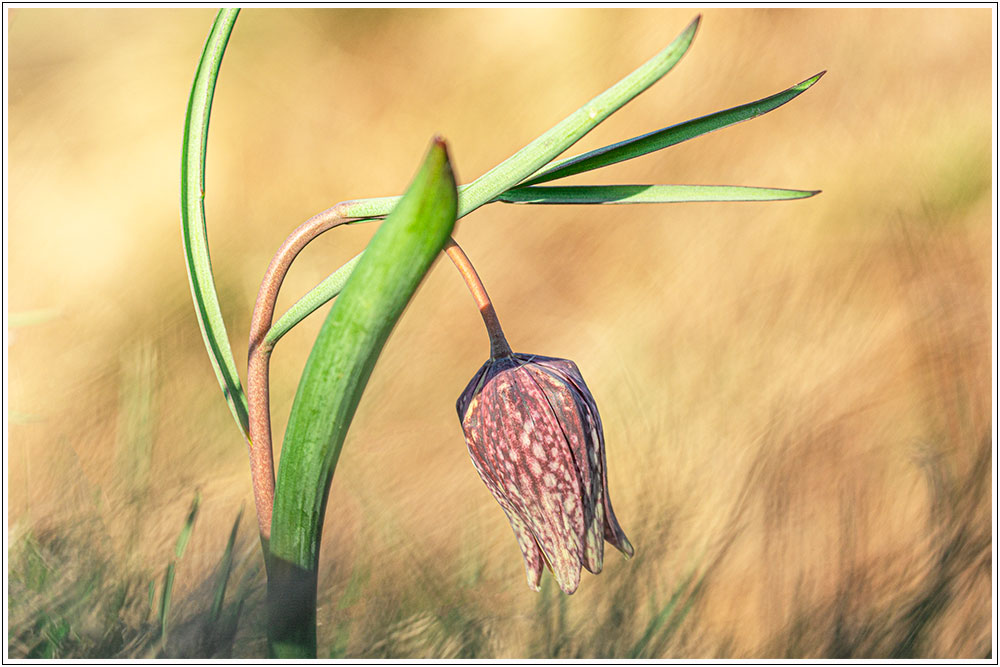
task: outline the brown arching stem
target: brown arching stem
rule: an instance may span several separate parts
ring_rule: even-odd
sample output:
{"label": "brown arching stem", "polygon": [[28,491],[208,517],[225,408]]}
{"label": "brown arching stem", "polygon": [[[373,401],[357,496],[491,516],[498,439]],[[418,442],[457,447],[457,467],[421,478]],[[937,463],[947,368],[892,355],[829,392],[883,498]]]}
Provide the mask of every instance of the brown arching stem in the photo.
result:
{"label": "brown arching stem", "polygon": [[251,319],[248,352],[247,395],[249,419],[249,452],[252,482],[260,535],[265,544],[270,538],[275,482],[269,403],[269,361],[275,343],[268,343],[265,338],[272,324],[277,296],[281,285],[294,259],[305,246],[321,234],[335,227],[359,220],[341,215],[342,204],[337,204],[305,221],[289,235],[272,258],[260,286]]}
{"label": "brown arching stem", "polygon": [[[273,322],[276,300],[282,283],[293,261],[302,249],[321,234],[338,226],[364,219],[344,216],[343,202],[317,214],[299,226],[287,237],[271,260],[260,285],[251,320],[248,353],[247,392],[249,419],[249,453],[252,483],[260,535],[266,546],[270,538],[275,489],[275,478],[269,402],[269,365],[274,343],[266,341],[266,336]],[[443,248],[458,269],[474,298],[482,316],[490,338],[491,358],[498,358],[512,354],[491,301],[471,261],[452,237]]]}
{"label": "brown arching stem", "polygon": [[466,254],[453,238],[449,238],[445,244],[444,249],[461,274],[474,298],[481,314],[489,335],[491,350],[491,358],[495,359],[511,355],[512,351],[504,335],[493,305],[474,267]]}

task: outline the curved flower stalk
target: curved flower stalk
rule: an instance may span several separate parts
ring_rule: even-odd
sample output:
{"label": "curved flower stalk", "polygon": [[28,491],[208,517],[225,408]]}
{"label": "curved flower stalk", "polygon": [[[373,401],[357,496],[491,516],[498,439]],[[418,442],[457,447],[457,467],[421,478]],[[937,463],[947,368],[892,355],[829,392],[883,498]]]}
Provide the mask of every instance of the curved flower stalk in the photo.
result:
{"label": "curved flower stalk", "polygon": [[635,551],[618,523],[609,497],[603,430],[597,406],[576,364],[568,360],[513,352],[506,341],[493,306],[473,266],[461,248],[452,239],[444,248],[459,269],[479,307],[491,341],[491,357],[476,373],[456,403],[470,456],[479,474],[507,516],[524,557],[528,586],[538,592],[544,563],[548,565],[564,593],[572,594],[579,586],[582,567],[597,575],[602,570],[605,539],[629,558]]}

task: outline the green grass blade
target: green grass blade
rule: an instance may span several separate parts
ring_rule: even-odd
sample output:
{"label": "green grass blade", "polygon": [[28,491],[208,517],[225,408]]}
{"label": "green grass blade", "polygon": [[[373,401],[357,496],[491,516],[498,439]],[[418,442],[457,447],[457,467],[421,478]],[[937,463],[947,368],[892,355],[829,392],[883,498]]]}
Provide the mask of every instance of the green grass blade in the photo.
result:
{"label": "green grass blade", "polygon": [[683,595],[688,588],[694,576],[690,575],[678,585],[671,597],[663,608],[649,622],[642,636],[629,652],[627,658],[631,660],[648,657],[645,653],[648,646],[663,626],[673,614]]}
{"label": "green grass blade", "polygon": [[215,625],[220,618],[225,598],[225,594],[232,569],[233,555],[234,548],[244,508],[242,506],[234,523],[223,555],[219,567],[219,571],[210,613],[210,622]]}
{"label": "green grass blade", "polygon": [[191,534],[193,530],[194,524],[200,505],[200,493],[196,493],[182,529],[178,537],[175,547],[175,558],[179,560],[182,558]]}
{"label": "green grass blade", "polygon": [[647,655],[651,657],[660,657],[685,619],[692,610],[695,604],[699,600],[704,582],[704,574],[696,584],[685,600],[680,610],[672,614],[668,623],[651,644],[647,645]]}
{"label": "green grass blade", "polygon": [[645,155],[734,124],[758,117],[787,103],[815,84],[825,74],[825,70],[777,94],[749,103],[691,120],[557,162],[538,175],[524,182],[523,186],[535,185],[596,169]]}
{"label": "green grass blade", "polygon": [[168,565],[165,573],[159,611],[160,633],[160,638],[161,644],[165,644],[168,631],[168,623],[169,611],[172,594],[172,587],[174,579],[176,563],[171,561]]}
{"label": "green grass blade", "polygon": [[238,14],[239,9],[222,9],[218,13],[207,40],[197,68],[189,99],[185,121],[181,166],[181,206],[182,232],[186,263],[194,304],[205,345],[224,395],[238,425],[245,436],[248,429],[247,401],[240,382],[222,315],[211,267],[204,210],[205,178],[205,157],[212,100],[221,62],[234,24]]}
{"label": "green grass blade", "polygon": [[196,493],[189,511],[175,545],[174,558],[169,564],[165,573],[159,612],[159,618],[161,629],[161,642],[166,642],[169,612],[172,594],[172,589],[177,561],[182,558],[191,535],[200,505],[200,493]]}
{"label": "green grass blade", "polygon": [[808,198],[821,191],[780,189],[743,186],[681,185],[601,185],[597,186],[535,186],[514,188],[501,195],[496,201],[519,204],[631,204],[742,201],[769,201]]}
{"label": "green grass blade", "polygon": [[274,657],[315,657],[315,590],[322,521],[329,488],[346,433],[379,354],[398,318],[454,227],[457,211],[457,191],[444,142],[436,140],[403,199],[378,229],[324,323],[304,369],[289,418],[278,471],[270,545],[270,571],[268,585],[270,651]]}

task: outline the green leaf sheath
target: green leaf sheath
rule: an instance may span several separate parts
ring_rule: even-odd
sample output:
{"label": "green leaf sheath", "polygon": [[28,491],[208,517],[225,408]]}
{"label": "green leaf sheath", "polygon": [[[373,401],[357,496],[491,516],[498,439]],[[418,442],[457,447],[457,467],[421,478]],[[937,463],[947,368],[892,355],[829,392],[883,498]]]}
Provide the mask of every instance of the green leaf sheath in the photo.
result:
{"label": "green leaf sheath", "polygon": [[547,168],[539,175],[524,182],[522,186],[534,185],[574,175],[645,155],[734,124],[758,117],[787,103],[815,84],[826,72],[822,72],[782,92],[753,102],[691,120],[560,161]]}
{"label": "green leaf sheath", "polygon": [[[678,62],[690,46],[700,22],[699,16],[662,51],[607,90],[596,97],[506,160],[472,182],[459,188],[459,218],[496,199],[498,195],[519,183],[562,153],[604,120],[668,73]],[[336,296],[359,259],[360,253],[291,307],[269,330],[265,341],[273,343],[320,306]],[[372,218],[386,215],[400,198],[396,196],[345,202],[338,205],[343,217]]]}
{"label": "green leaf sheath", "polygon": [[270,546],[272,555],[308,569],[316,565],[322,510],[340,448],[364,388],[385,341],[414,291],[451,233],[456,219],[457,201],[454,179],[443,142],[436,141],[405,196],[377,231],[324,323],[302,374],[289,419],[279,467]]}
{"label": "green leaf sheath", "polygon": [[316,579],[322,526],[329,489],[342,445],[362,394],[385,341],[417,287],[453,230],[457,212],[457,190],[444,143],[436,139],[407,193],[376,232],[325,321],[303,371],[287,425],[279,467],[271,529],[268,589],[269,619],[269,651],[272,657],[286,658],[316,657]]}
{"label": "green leaf sheath", "polygon": [[513,188],[496,199],[505,203],[528,204],[623,204],[739,201],[743,202],[799,199],[813,196],[820,191],[812,191],[739,186],[698,185],[603,185],[599,186],[538,186]]}
{"label": "green leaf sheath", "polygon": [[197,317],[212,365],[235,420],[245,437],[248,430],[248,413],[246,396],[241,385],[224,323],[211,267],[204,210],[205,180],[205,158],[210,115],[215,86],[223,56],[239,9],[222,9],[218,13],[203,50],[195,75],[186,112],[181,165],[181,206],[182,232],[187,270]]}

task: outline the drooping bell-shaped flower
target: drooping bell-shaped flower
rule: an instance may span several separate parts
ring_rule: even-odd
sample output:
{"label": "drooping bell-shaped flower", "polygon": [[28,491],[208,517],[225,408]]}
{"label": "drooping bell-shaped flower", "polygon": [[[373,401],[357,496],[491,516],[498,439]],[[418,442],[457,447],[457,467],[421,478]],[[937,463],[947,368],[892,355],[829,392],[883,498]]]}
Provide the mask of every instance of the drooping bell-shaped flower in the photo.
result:
{"label": "drooping bell-shaped flower", "polygon": [[608,492],[603,431],[597,406],[574,362],[568,360],[525,354],[512,354],[507,347],[503,356],[494,355],[476,374],[458,400],[457,407],[469,452],[477,471],[506,514],[523,553],[529,587],[538,591],[544,562],[548,564],[562,590],[571,595],[579,586],[581,566],[596,574],[602,570],[605,539],[630,558],[634,551],[614,515]]}

